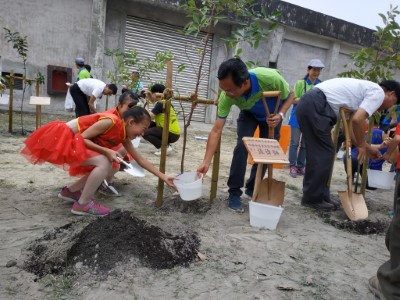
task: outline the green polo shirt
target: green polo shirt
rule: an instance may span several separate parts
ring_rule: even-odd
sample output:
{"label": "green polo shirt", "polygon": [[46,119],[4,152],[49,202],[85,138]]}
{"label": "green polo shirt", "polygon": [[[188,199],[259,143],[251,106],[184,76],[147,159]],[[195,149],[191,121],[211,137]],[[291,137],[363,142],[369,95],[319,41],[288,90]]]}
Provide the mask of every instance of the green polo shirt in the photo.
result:
{"label": "green polo shirt", "polygon": [[[221,92],[218,103],[218,110],[217,117],[223,119],[227,117],[232,106],[235,105],[241,110],[247,110],[252,111],[252,109],[262,98],[262,92],[267,91],[281,91],[281,100],[286,100],[290,94],[290,90],[289,85],[278,70],[264,67],[260,67],[249,70],[252,86],[251,94],[247,96],[243,95],[235,99],[231,98],[223,91]],[[257,119],[262,119],[259,114],[265,114],[262,104],[260,106],[259,112],[257,112]],[[269,108],[272,113],[273,109]],[[268,101],[267,102],[270,108]]]}

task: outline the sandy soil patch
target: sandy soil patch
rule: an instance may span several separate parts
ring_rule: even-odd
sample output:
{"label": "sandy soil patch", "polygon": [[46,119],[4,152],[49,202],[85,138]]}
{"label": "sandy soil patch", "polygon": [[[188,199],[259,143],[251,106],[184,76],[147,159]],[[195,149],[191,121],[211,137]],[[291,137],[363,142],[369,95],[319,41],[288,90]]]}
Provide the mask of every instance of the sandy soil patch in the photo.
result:
{"label": "sandy soil patch", "polygon": [[[157,178],[146,172],[145,178],[133,178],[123,172],[117,173],[116,186],[123,196],[118,198],[97,197],[100,203],[126,212],[148,224],[136,232],[130,227],[126,227],[127,233],[119,235],[126,239],[126,245],[137,245],[134,252],[122,252],[121,248],[115,248],[124,258],[103,269],[98,266],[108,258],[96,252],[97,239],[85,248],[92,250],[91,263],[84,264],[84,260],[77,260],[72,271],[67,268],[64,261],[58,261],[59,270],[47,271],[42,276],[26,271],[26,262],[35,250],[33,246],[39,239],[58,242],[50,245],[50,249],[53,253],[72,249],[84,228],[91,223],[91,235],[96,234],[96,228],[107,240],[106,229],[96,223],[94,218],[81,218],[70,213],[71,205],[57,198],[59,190],[72,179],[65,172],[48,164],[32,166],[19,153],[24,137],[20,135],[19,116],[15,117],[14,135],[7,133],[8,115],[0,112],[0,208],[0,299],[263,299],[374,299],[367,286],[368,279],[389,256],[384,244],[384,235],[373,231],[366,235],[358,233],[351,228],[336,225],[346,223],[346,218],[342,210],[330,215],[321,215],[300,205],[302,178],[290,178],[287,169],[274,169],[274,178],[287,182],[284,210],[276,231],[253,228],[249,225],[248,199],[243,197],[245,214],[236,214],[227,209],[227,190],[226,183],[235,140],[235,130],[225,129],[222,144],[218,195],[214,203],[209,203],[210,173],[203,181],[203,198],[189,203],[183,201],[169,188],[165,189],[163,208],[155,209]],[[153,256],[157,250],[151,247],[142,230],[147,226],[156,226],[158,234],[170,240],[170,245],[184,235],[191,246],[187,262],[168,268],[155,268],[139,254],[139,244]],[[370,213],[369,222],[378,229],[383,229],[390,220],[388,216],[393,200],[393,190],[378,190],[366,192],[366,200]],[[207,136],[210,125],[193,123],[190,129],[186,170],[193,171],[202,160],[206,143],[193,137]],[[346,190],[344,169],[341,161],[336,161],[331,193],[335,198],[338,190]],[[182,141],[178,141],[167,161],[167,173],[179,174]],[[149,143],[141,143],[139,150],[157,166],[160,158],[153,154],[154,148]],[[25,115],[25,129],[34,129],[34,115]],[[43,115],[43,123],[58,118],[69,120],[70,116]],[[208,258],[202,261],[191,254],[197,249]],[[166,259],[166,252],[160,252],[160,259]]]}

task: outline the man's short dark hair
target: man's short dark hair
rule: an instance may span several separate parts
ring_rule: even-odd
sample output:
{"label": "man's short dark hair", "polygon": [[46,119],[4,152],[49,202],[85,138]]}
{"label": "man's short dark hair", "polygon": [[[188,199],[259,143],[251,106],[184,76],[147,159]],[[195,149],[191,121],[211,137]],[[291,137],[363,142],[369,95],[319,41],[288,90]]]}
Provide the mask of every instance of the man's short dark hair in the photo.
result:
{"label": "man's short dark hair", "polygon": [[397,104],[400,104],[400,83],[394,80],[385,80],[378,84],[386,90],[384,91],[394,91],[396,95],[397,99]]}
{"label": "man's short dark hair", "polygon": [[227,78],[229,76],[231,77],[233,82],[235,85],[240,87],[249,77],[249,73],[246,65],[241,59],[237,58],[232,58],[223,62],[220,66],[218,70],[217,78],[220,80]]}
{"label": "man's short dark hair", "polygon": [[111,84],[107,84],[107,87],[111,90],[113,95],[115,95],[117,93],[118,89],[116,85],[112,83]]}
{"label": "man's short dark hair", "polygon": [[154,84],[151,88],[151,93],[163,93],[165,89],[165,86],[162,84]]}

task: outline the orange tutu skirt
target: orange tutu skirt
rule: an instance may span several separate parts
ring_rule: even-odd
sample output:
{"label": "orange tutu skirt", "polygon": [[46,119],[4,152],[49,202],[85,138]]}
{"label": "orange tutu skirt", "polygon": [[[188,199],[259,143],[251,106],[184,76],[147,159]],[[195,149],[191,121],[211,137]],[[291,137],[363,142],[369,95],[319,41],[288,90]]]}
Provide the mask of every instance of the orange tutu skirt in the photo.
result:
{"label": "orange tutu skirt", "polygon": [[78,176],[88,174],[93,168],[93,166],[82,166],[81,164],[91,157],[98,155],[100,154],[86,148],[83,137],[79,134],[74,134],[70,128],[64,122],[56,120],[34,131],[24,142],[25,146],[20,153],[32,164],[40,164],[47,162],[68,171],[71,176]]}

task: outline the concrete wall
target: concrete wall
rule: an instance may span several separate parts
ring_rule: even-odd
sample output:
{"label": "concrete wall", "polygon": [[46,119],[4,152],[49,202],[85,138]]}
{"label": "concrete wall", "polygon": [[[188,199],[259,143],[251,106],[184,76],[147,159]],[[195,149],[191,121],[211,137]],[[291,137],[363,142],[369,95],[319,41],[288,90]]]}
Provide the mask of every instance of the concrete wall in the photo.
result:
{"label": "concrete wall", "polygon": [[[17,31],[28,37],[28,71],[26,75],[30,78],[34,78],[39,70],[47,79],[47,65],[53,65],[73,68],[73,78],[77,75],[74,66],[74,60],[78,55],[90,60],[90,34],[92,30],[91,26],[92,0],[38,0],[34,1],[14,0],[2,2],[0,12],[0,51],[2,58],[2,72],[9,72],[12,68],[17,73],[23,73],[22,64],[11,44],[6,42],[3,27],[7,27],[13,32]],[[44,111],[51,109],[63,111],[64,97],[52,97],[52,108],[44,107]],[[16,91],[16,107],[20,106],[19,102],[22,92]],[[47,86],[41,86],[41,95],[46,96]],[[27,103],[23,110],[34,110]],[[26,100],[30,95],[30,89],[27,90]]]}
{"label": "concrete wall", "polygon": [[[107,81],[104,75],[106,70],[113,68],[111,60],[103,55],[104,48],[124,48],[126,15],[130,15],[183,27],[187,22],[185,14],[177,8],[183,0],[68,0],[38,0],[32,1],[15,0],[3,2],[0,12],[0,28],[7,27],[28,36],[29,49],[28,58],[28,77],[34,77],[38,71],[46,75],[47,64],[73,68],[73,79],[77,75],[73,60],[78,56],[83,56],[94,68],[95,77]],[[277,0],[267,1],[261,0],[259,5],[266,5],[271,9],[278,9],[283,12],[279,20],[280,26],[255,50],[251,49],[245,44],[240,45],[244,50],[242,58],[246,60],[259,61],[267,67],[270,62],[275,63],[292,88],[296,81],[304,76],[308,61],[313,58],[320,58],[327,65],[320,77],[324,80],[334,77],[344,69],[343,65],[350,62],[349,53],[369,44],[373,39],[372,30]],[[216,76],[219,64],[230,56],[222,45],[221,38],[228,36],[233,28],[233,23],[218,26],[215,33],[212,54],[209,97],[213,98],[218,88]],[[7,72],[11,69],[18,73],[22,73],[22,67],[15,51],[4,39],[4,31],[0,29],[0,53],[3,71]],[[63,112],[64,96],[52,97],[52,105],[42,109]],[[207,114],[207,122],[213,122],[216,112],[214,107],[209,107]],[[228,120],[228,124],[235,125],[238,111],[234,109]],[[22,93],[17,90],[15,107],[19,107],[18,100]],[[43,86],[41,95],[46,96],[47,86]],[[103,109],[105,101],[101,100],[99,109]],[[31,110],[35,108],[25,105],[24,110]],[[31,95],[29,88],[27,98]],[[8,109],[4,105],[0,109]]]}

